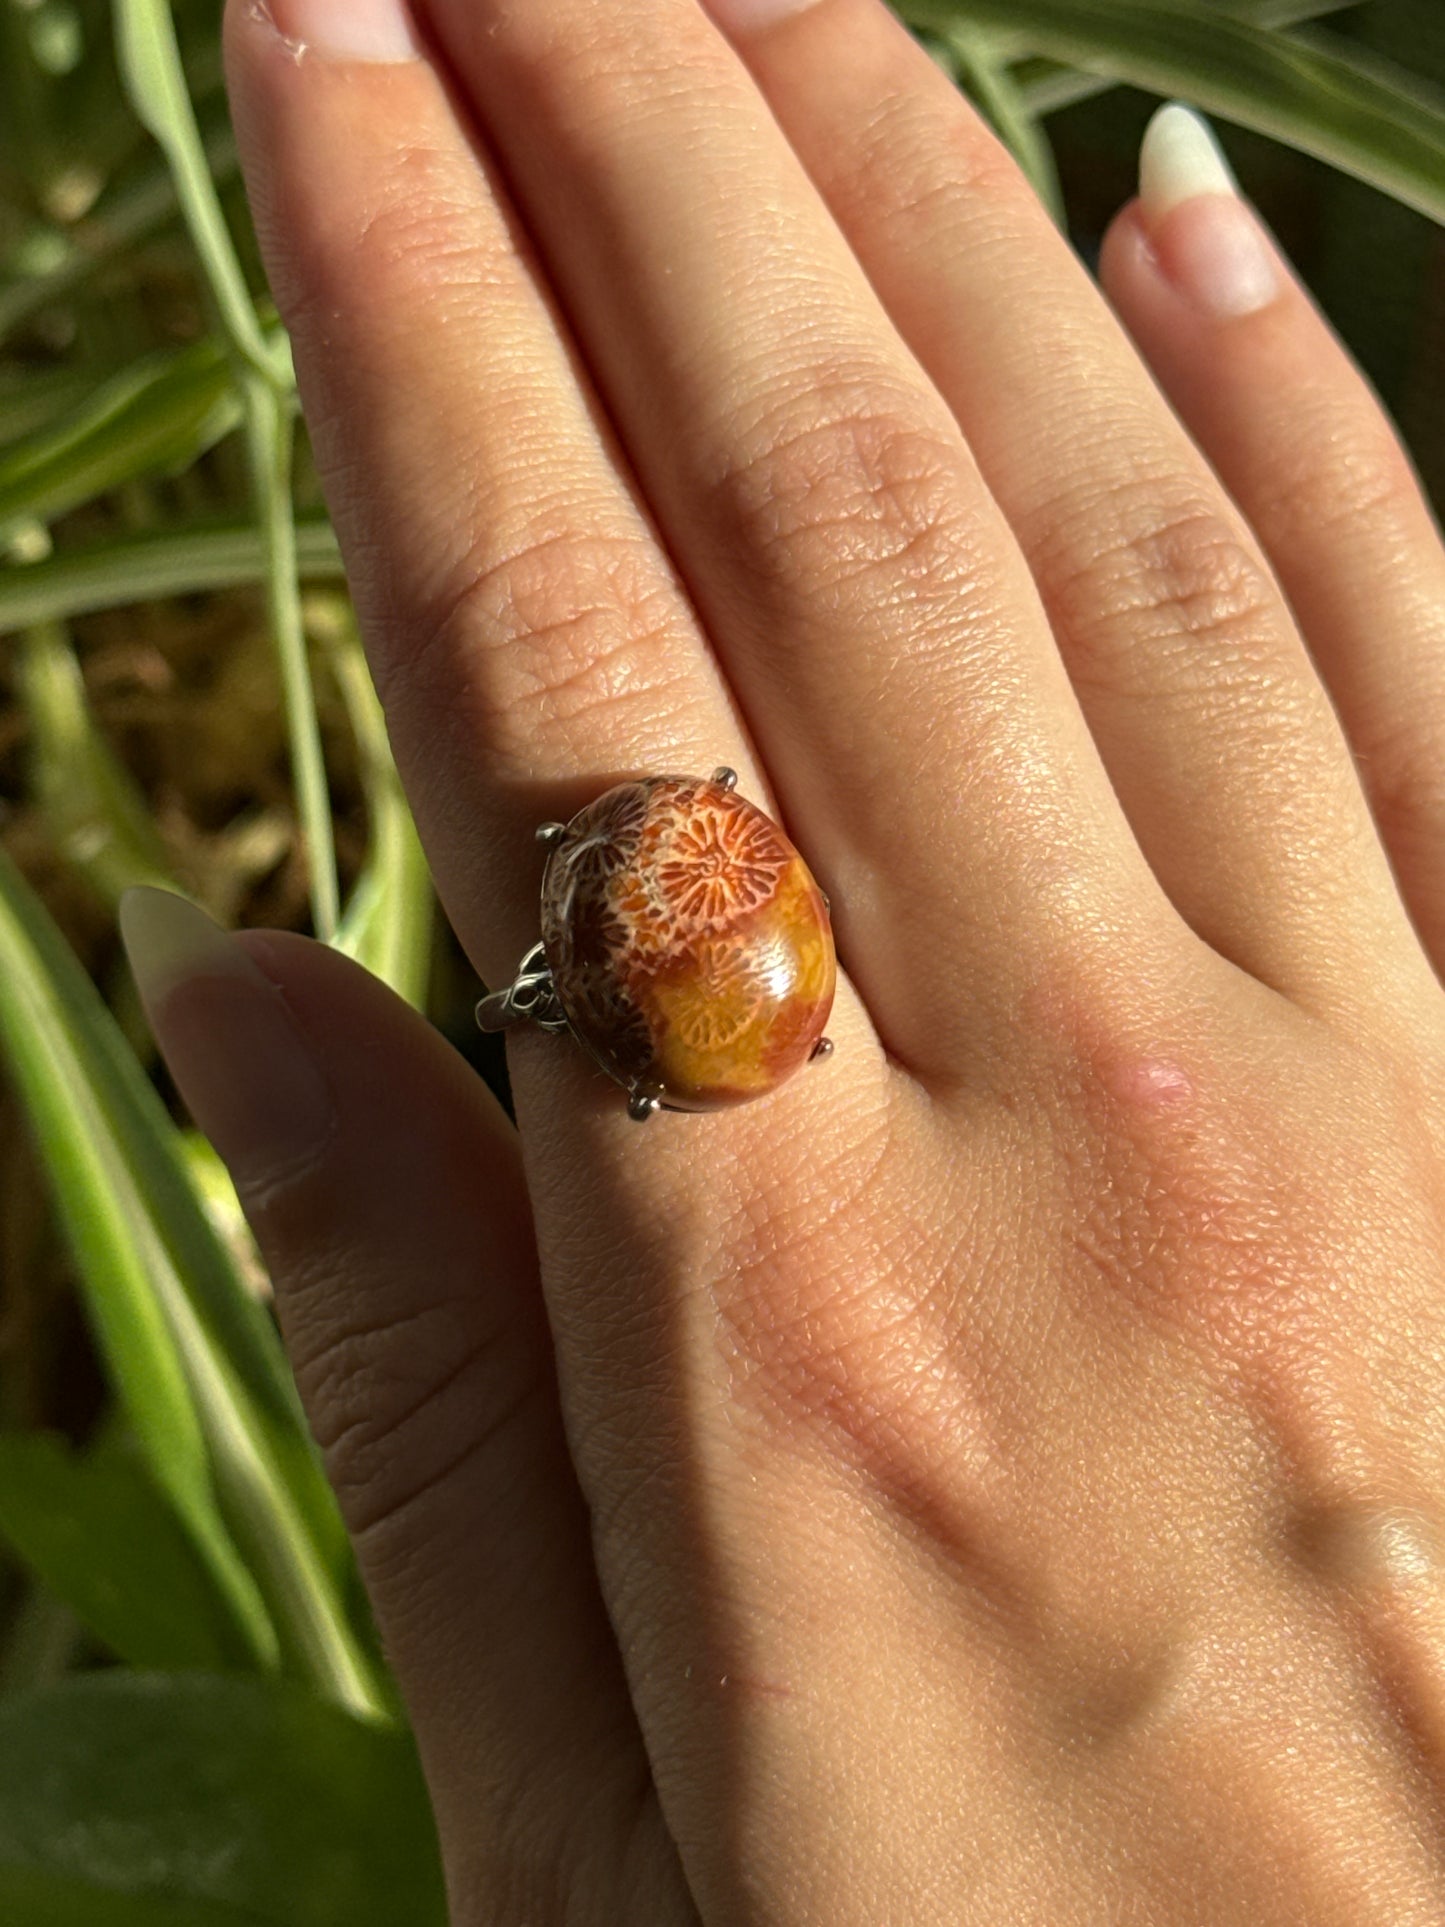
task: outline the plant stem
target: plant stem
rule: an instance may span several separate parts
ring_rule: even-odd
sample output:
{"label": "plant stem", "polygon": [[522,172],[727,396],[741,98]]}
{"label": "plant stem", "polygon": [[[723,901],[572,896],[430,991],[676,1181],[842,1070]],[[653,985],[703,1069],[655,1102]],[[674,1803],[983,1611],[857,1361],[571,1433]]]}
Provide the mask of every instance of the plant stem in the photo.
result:
{"label": "plant stem", "polygon": [[232,242],[185,81],[169,0],[116,0],[118,48],[127,89],[138,116],[161,144],[171,168],[181,209],[202,266],[229,349],[243,405],[253,499],[267,560],[267,600],[283,688],[298,814],[307,858],[314,934],[330,942],[338,922],[339,896],[333,831],[318,721],[300,614],[291,487],[293,385],[288,363],[264,335]]}

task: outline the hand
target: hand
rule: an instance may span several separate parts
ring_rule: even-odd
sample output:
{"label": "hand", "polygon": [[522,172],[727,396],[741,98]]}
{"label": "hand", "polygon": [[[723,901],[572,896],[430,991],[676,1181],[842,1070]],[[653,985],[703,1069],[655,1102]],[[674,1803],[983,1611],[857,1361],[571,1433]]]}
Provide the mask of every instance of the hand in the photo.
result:
{"label": "hand", "polygon": [[730,43],[691,0],[428,0],[425,52],[377,0],[237,2],[228,21],[230,76],[250,189],[396,750],[449,914],[487,983],[505,983],[537,931],[538,820],[566,816],[623,775],[729,765],[791,831],[832,898],[842,966],[831,1061],[735,1112],[629,1123],[620,1093],[567,1040],[515,1037],[518,1134],[425,1024],[342,959],[292,936],[222,937],[166,898],[132,898],[128,929],[155,1023],[183,1091],[229,1162],[275,1277],[287,1339],[425,1755],[458,1923],[1040,1924],[1438,1921],[1445,1707],[1445,1108],[1445,561],[1389,428],[1190,122],[1164,121],[1103,262],[1115,320],[996,143],[877,0],[826,0],[784,19],[756,0]]}

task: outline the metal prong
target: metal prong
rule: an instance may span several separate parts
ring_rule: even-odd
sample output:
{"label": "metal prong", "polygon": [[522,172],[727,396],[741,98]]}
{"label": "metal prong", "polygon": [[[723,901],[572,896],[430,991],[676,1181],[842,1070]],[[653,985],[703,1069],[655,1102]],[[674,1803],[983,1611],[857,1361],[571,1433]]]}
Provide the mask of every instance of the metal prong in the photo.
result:
{"label": "metal prong", "polygon": [[633,1121],[641,1123],[648,1121],[661,1107],[661,1100],[657,1095],[647,1093],[639,1089],[633,1089],[628,1096],[628,1115]]}
{"label": "metal prong", "polygon": [[566,825],[556,821],[548,821],[539,825],[535,832],[536,841],[545,846],[550,846],[556,843],[565,835]]}
{"label": "metal prong", "polygon": [[738,780],[736,771],[726,766],[721,766],[713,771],[711,778],[712,783],[728,790],[735,789]]}
{"label": "metal prong", "polygon": [[832,1055],[835,1047],[832,1040],[826,1036],[818,1038],[810,1053],[809,1058],[810,1063],[819,1061]]}

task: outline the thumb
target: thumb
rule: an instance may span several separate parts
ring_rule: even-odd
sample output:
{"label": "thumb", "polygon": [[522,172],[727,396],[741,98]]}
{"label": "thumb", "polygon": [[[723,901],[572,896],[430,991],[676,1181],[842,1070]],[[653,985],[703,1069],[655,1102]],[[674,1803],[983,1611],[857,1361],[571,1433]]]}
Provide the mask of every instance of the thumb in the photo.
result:
{"label": "thumb", "polygon": [[483,1084],[427,1023],[358,965],[295,935],[251,931],[233,940],[182,897],[140,888],[122,902],[122,932],[148,1015],[181,1094],[227,1164],[276,1286],[278,1310],[307,1411],[343,1509],[386,1646],[411,1714],[435,1805],[455,1921],[691,1918],[592,1569],[586,1519],[563,1439],[524,1182],[514,1132]]}

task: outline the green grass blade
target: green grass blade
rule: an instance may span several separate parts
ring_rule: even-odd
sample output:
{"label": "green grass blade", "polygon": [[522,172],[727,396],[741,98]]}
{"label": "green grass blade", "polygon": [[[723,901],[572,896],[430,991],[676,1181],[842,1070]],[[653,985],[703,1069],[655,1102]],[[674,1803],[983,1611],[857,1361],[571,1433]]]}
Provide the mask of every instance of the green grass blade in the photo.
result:
{"label": "green grass blade", "polygon": [[0,364],[0,450],[51,425],[58,418],[74,410],[96,386],[96,376],[80,367],[42,369]]}
{"label": "green grass blade", "polygon": [[171,884],[168,857],[133,778],[95,726],[88,704],[81,672],[66,630],[55,620],[32,625],[20,641],[17,671],[18,691],[31,728],[31,786],[57,849],[112,908],[126,888],[139,883]]}
{"label": "green grass blade", "polygon": [[224,352],[218,342],[208,338],[183,350],[150,353],[91,391],[76,408],[42,430],[13,443],[0,454],[0,530],[24,518],[45,523],[138,477],[185,468],[241,422],[241,408]]}
{"label": "green grass blade", "polygon": [[305,1424],[291,1374],[269,1316],[237,1279],[190,1184],[178,1147],[178,1132],[101,997],[38,900],[0,850],[0,896],[8,910],[13,944],[46,996],[53,1047],[82,1068],[98,1133],[119,1156],[122,1148],[149,1215],[164,1228],[166,1248],[208,1327],[213,1329],[251,1398],[278,1421],[300,1430]]}
{"label": "green grass blade", "polygon": [[331,598],[329,608],[313,616],[313,625],[327,637],[330,664],[339,684],[360,755],[371,833],[371,847],[338,932],[337,944],[417,1008],[424,1007],[429,978],[435,915],[434,894],[428,866],[392,759],[383,714],[370,677],[349,605],[340,598]]}
{"label": "green grass blade", "polygon": [[0,1435],[0,1533],[30,1570],[119,1658],[137,1666],[217,1670],[246,1665],[248,1654],[236,1638],[233,1621],[206,1568],[140,1458],[115,1436],[82,1456],[53,1434]]}
{"label": "green grass blade", "polygon": [[[6,856],[0,853],[0,1037],[5,1043],[10,1074],[31,1124],[83,1282],[92,1323],[118,1394],[153,1473],[189,1533],[230,1609],[238,1638],[258,1666],[274,1666],[279,1652],[269,1617],[220,1517],[211,1477],[208,1449],[164,1299],[180,1292],[173,1265],[142,1200],[77,1044],[75,1014],[32,939],[40,910]],[[101,1000],[75,966],[95,1007]]]}
{"label": "green grass blade", "polygon": [[326,942],[333,939],[339,918],[339,887],[328,785],[300,605],[291,485],[293,425],[289,400],[255,376],[242,376],[246,405],[247,444],[267,566],[265,578],[268,612],[281,675],[298,815],[308,863],[313,925],[316,936]]}
{"label": "green grass blade", "polygon": [[[1043,116],[1105,93],[1120,83],[1116,77],[1082,72],[1042,56],[1026,55],[1015,62],[1012,74],[1026,109],[1035,116]],[[1283,28],[1331,15],[1364,4],[1366,0],[1226,0],[1216,10],[1264,28]],[[1006,36],[1012,55],[1018,44],[1018,36]]]}
{"label": "green grass blade", "polygon": [[1348,42],[1309,42],[1222,15],[1199,0],[1112,0],[1107,8],[1092,0],[901,0],[907,22],[941,35],[956,23],[1027,37],[1028,50],[1156,93],[1184,98],[1213,114],[1265,134],[1337,167],[1435,220],[1445,223],[1445,99],[1398,68],[1354,49]]}
{"label": "green grass blade", "polygon": [[[48,620],[64,620],[100,609],[178,595],[260,584],[266,579],[267,561],[261,535],[253,523],[228,520],[203,525],[138,533],[66,550],[40,561],[0,569],[0,634]],[[301,513],[296,523],[298,573],[305,579],[340,580],[343,572],[335,537],[323,512]]]}
{"label": "green grass blade", "polygon": [[0,1032],[78,1260],[90,1307],[126,1411],[156,1473],[223,1582],[254,1595],[253,1651],[269,1663],[260,1634],[269,1624],[285,1665],[342,1703],[371,1714],[384,1708],[383,1689],[344,1608],[344,1534],[299,1415],[299,1405],[268,1316],[239,1277],[191,1185],[176,1131],[92,984],[14,867],[0,854]]}
{"label": "green grass blade", "polygon": [[212,178],[207,151],[192,108],[175,35],[169,0],[115,0],[116,49],[127,94],[137,116],[165,152],[181,209],[200,258],[224,331],[235,355],[268,384],[285,383],[269,344],[259,327]]}

